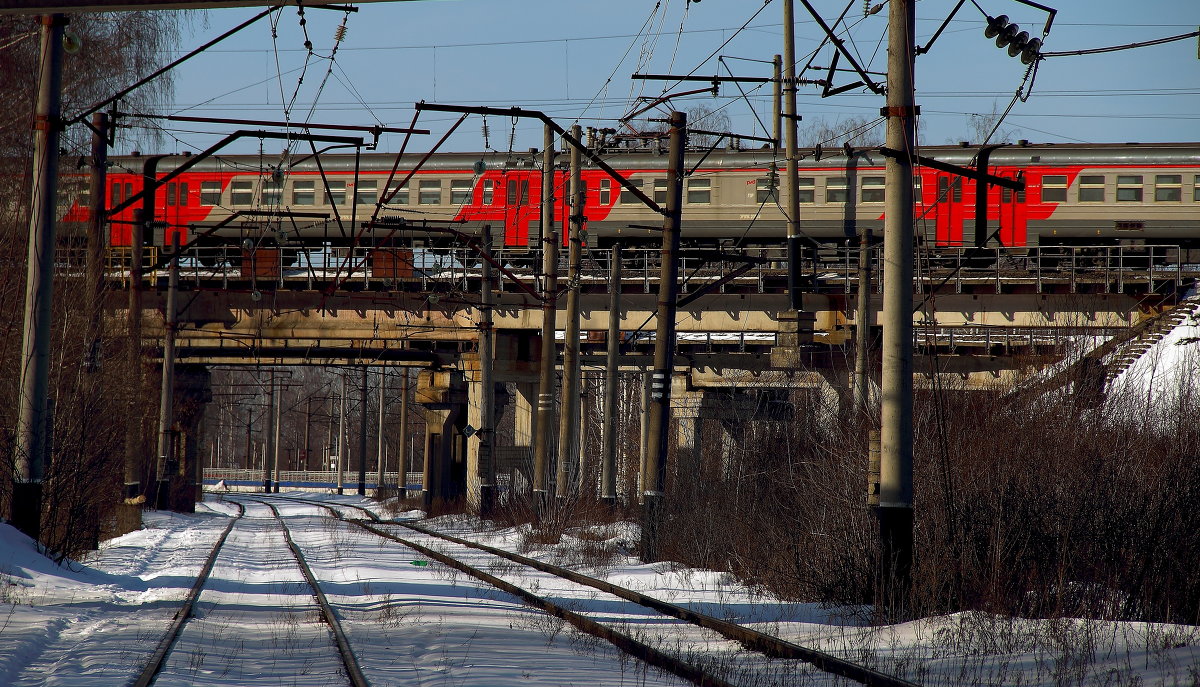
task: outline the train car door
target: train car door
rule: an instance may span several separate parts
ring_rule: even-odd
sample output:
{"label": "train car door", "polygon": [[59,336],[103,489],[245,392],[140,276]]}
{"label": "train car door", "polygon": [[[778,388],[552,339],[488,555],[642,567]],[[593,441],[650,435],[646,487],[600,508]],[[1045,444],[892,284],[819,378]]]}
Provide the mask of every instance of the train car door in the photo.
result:
{"label": "train car door", "polygon": [[958,247],[963,246],[963,211],[962,178],[956,175],[940,174],[937,178],[936,242],[939,247]]}
{"label": "train car door", "polygon": [[[504,174],[504,244],[505,248],[530,248],[531,226],[537,226],[541,220],[540,203],[540,175],[531,171],[509,171]],[[533,231],[535,241],[540,234],[540,230]]]}
{"label": "train car door", "polygon": [[[1002,245],[1008,247],[1021,247],[1027,244],[1027,218],[1025,202],[1025,191],[1016,191],[1002,187],[999,191],[999,240]],[[1005,174],[1001,176],[1012,179],[1013,175]]]}
{"label": "train car door", "polygon": [[190,182],[177,180],[165,183],[159,191],[164,194],[162,206],[163,212],[161,219],[167,223],[168,229],[164,232],[163,241],[163,246],[170,246],[174,234],[179,234],[180,245],[187,244],[187,232],[185,228],[191,219],[188,214],[192,201],[190,197]]}

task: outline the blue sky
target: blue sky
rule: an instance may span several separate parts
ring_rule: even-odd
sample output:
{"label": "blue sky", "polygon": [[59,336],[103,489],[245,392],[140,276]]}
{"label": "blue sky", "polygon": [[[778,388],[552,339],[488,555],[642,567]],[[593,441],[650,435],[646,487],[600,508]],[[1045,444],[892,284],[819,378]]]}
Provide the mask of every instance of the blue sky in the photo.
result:
{"label": "blue sky", "polygon": [[[296,8],[283,9],[274,30],[266,19],[187,64],[177,73],[175,113],[282,120],[287,101],[291,120],[408,126],[415,101],[524,107],[546,111],[564,125],[612,126],[639,95],[661,95],[664,83],[631,81],[633,72],[727,74],[769,77],[771,56],[782,51],[782,2],[753,0],[653,1],[649,0],[418,0],[364,4],[347,18],[347,32],[334,61],[312,57],[298,85],[307,54]],[[1200,139],[1200,63],[1195,38],[1160,46],[1096,55],[1047,59],[1041,63],[1028,101],[1016,103],[1003,125],[1014,137],[1040,142],[1184,141]],[[1025,76],[1025,66],[983,36],[984,16],[969,1],[929,53],[917,59],[918,101],[923,111],[923,143],[935,144],[972,139],[967,115],[1004,111]],[[1045,44],[1046,51],[1068,51],[1144,41],[1195,30],[1200,23],[1200,3],[1194,0],[1060,1],[1060,10]],[[716,99],[704,94],[678,100],[681,110],[700,104],[725,109],[738,133],[763,135],[759,120],[770,123],[770,89],[746,86],[748,100],[727,84]],[[819,120],[834,127],[849,117],[876,117],[883,98],[862,89],[822,100],[815,87],[801,87],[799,109],[807,123]],[[851,47],[869,70],[885,71],[887,10],[864,18],[862,4],[855,3],[846,16]],[[489,147],[504,150],[539,147],[542,135],[536,122],[502,120],[489,118]],[[184,52],[252,15],[254,8],[202,12],[178,47]],[[308,9],[306,28],[317,54],[328,57],[342,12]],[[976,0],[987,14],[1007,14],[1033,34],[1040,35],[1046,13],[1010,0]],[[231,127],[175,126],[163,146],[168,150],[197,150],[215,139],[199,131],[227,131]],[[925,0],[918,4],[918,41],[924,45],[954,4],[951,0]],[[797,2],[797,53],[803,63],[817,46],[821,31]],[[472,118],[449,140],[445,150],[483,150],[481,120]],[[418,124],[435,132],[410,144],[410,150],[427,150],[455,117],[428,114]],[[841,2],[812,1],[830,23],[846,6]],[[400,138],[385,137],[381,150],[396,151]],[[831,55],[828,45],[812,61],[827,66]],[[246,142],[239,151],[256,152],[258,142]],[[672,93],[703,85],[673,86]]]}

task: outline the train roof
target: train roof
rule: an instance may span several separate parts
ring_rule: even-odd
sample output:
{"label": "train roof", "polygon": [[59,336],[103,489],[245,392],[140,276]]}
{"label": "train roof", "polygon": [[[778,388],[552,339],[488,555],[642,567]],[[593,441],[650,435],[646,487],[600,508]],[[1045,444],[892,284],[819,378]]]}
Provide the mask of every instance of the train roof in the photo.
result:
{"label": "train roof", "polygon": [[[1022,142],[1000,146],[991,155],[990,164],[1001,166],[1127,165],[1132,166],[1172,165],[1200,165],[1200,143],[1035,144]],[[533,170],[540,168],[542,155],[536,150],[501,152],[496,151],[434,154],[423,166],[422,171],[468,171],[481,160],[488,169]],[[687,153],[687,168],[718,169],[764,168],[774,163],[781,168],[785,162],[782,153],[767,149],[736,150],[718,148],[710,153],[694,151]],[[886,158],[875,148],[843,149],[839,147],[831,150],[799,149],[801,167],[839,169],[855,165],[882,166]],[[280,165],[282,155],[219,155],[196,163],[192,170],[202,173],[264,172]],[[666,152],[614,148],[601,151],[604,160],[616,168],[628,170],[662,170],[666,165]],[[962,145],[950,146],[922,146],[918,154],[958,165],[970,165],[979,147]],[[396,161],[395,153],[364,153],[357,163],[362,171],[375,172],[391,170]],[[352,172],[357,164],[354,154],[322,154],[319,165],[327,172]],[[139,174],[148,156],[115,156],[110,159],[116,168]],[[294,171],[317,172],[318,166],[310,154],[291,155],[287,164]],[[161,175],[181,165],[190,155],[164,155],[157,168]],[[404,154],[399,167],[401,171],[412,169],[424,154]],[[585,160],[585,166],[594,167],[594,163]]]}

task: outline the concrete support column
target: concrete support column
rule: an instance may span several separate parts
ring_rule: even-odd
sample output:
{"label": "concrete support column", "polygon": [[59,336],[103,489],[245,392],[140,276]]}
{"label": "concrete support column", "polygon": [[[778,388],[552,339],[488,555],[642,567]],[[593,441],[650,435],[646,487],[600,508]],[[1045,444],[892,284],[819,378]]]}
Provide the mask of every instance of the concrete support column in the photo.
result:
{"label": "concrete support column", "polygon": [[423,406],[426,423],[424,474],[422,488],[423,509],[430,513],[438,502],[445,502],[463,496],[467,491],[466,453],[462,431],[466,421],[467,392],[462,372],[422,370],[419,375],[416,399]]}
{"label": "concrete support column", "polygon": [[175,370],[175,388],[174,395],[176,402],[174,413],[175,425],[178,429],[178,454],[181,459],[178,474],[168,476],[171,484],[171,499],[172,509],[178,512],[195,512],[195,504],[203,500],[202,466],[203,458],[200,452],[201,425],[204,421],[208,404],[212,401],[211,374],[205,365],[178,365]]}
{"label": "concrete support column", "polygon": [[694,501],[698,495],[698,484],[702,474],[703,454],[701,438],[702,434],[703,420],[702,412],[680,408],[675,419],[677,445],[676,454],[676,477],[674,489],[679,499]]}
{"label": "concrete support column", "polygon": [[528,486],[532,486],[532,470],[533,464],[531,447],[537,418],[535,410],[536,404],[537,386],[536,382],[519,382],[514,385],[516,393],[513,402],[513,436],[514,448],[519,456],[518,470],[530,482]]}

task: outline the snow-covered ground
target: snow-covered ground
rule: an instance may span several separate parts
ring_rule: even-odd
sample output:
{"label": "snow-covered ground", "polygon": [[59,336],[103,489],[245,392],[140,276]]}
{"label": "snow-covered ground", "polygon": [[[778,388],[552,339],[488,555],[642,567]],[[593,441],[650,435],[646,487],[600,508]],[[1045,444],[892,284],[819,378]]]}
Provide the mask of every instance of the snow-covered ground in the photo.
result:
{"label": "snow-covered ground", "polygon": [[[750,590],[722,574],[664,563],[644,565],[621,553],[621,542],[637,540],[634,527],[622,524],[575,531],[558,544],[522,552],[589,574],[930,685],[1200,685],[1200,629],[1189,627],[1071,620],[1029,621],[967,613],[884,627],[865,627],[852,610],[782,602]],[[681,681],[619,656],[612,647],[397,544],[331,519],[314,506],[279,500],[278,506],[343,624],[371,685],[677,685]],[[211,494],[195,515],[147,512],[144,529],[110,541],[84,561],[59,568],[37,553],[28,540],[4,524],[0,531],[0,685],[119,685],[128,683],[152,651],[236,506]],[[247,513],[234,529],[181,640],[156,685],[345,685],[328,633],[284,543],[282,529],[265,507],[246,499]],[[804,667],[743,654],[728,642],[592,590],[488,560],[488,556],[397,528],[399,536],[466,558],[515,583],[693,660],[730,668],[735,685],[841,684]],[[524,532],[516,529],[482,529],[473,518],[445,517],[424,523],[462,537],[513,551],[522,546]],[[331,503],[368,504],[357,496],[316,496]]]}
{"label": "snow-covered ground", "polygon": [[1108,394],[1123,403],[1132,400],[1140,400],[1148,404],[1170,404],[1182,400],[1186,402],[1196,390],[1195,385],[1200,381],[1192,378],[1196,370],[1200,368],[1200,311],[1194,310],[1168,332],[1112,381]]}

